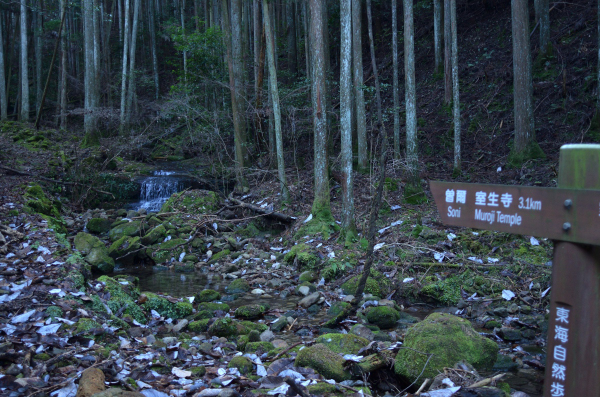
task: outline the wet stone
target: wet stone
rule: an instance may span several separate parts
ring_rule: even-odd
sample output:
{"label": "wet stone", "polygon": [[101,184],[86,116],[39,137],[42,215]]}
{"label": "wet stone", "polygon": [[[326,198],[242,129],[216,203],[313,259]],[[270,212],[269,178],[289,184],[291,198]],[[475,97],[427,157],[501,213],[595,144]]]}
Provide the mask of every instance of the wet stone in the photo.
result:
{"label": "wet stone", "polygon": [[517,341],[523,338],[522,337],[521,331],[515,329],[509,328],[501,328],[501,329],[497,331],[497,333],[503,340],[508,341]]}

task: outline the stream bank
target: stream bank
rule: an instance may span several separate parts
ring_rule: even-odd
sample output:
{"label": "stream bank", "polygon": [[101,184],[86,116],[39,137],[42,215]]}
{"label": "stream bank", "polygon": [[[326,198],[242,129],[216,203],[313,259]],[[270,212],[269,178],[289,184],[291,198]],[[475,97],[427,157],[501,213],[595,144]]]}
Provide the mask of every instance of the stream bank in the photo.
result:
{"label": "stream bank", "polygon": [[[544,344],[546,320],[543,311],[547,301],[546,283],[531,276],[547,263],[538,249],[547,250],[546,241],[529,241],[497,234],[442,229],[431,219],[415,223],[416,215],[405,209],[402,214],[391,211],[379,235],[378,265],[371,275],[359,315],[344,317],[345,300],[349,300],[362,266],[364,248],[347,249],[322,237],[293,236],[296,226],[282,229],[220,201],[216,194],[190,190],[165,205],[163,215],[123,210],[93,210],[63,218],[66,234],[57,233],[48,220],[26,212],[38,198],[2,206],[1,215],[16,234],[9,238],[2,261],[3,338],[5,373],[0,387],[15,395],[50,392],[78,386],[74,383],[88,367],[101,368],[109,386],[148,393],[152,390],[170,395],[214,395],[226,392],[261,394],[286,389],[286,375],[302,379],[311,394],[352,394],[366,386],[362,393],[393,394],[411,384],[384,364],[397,359],[403,344],[411,344],[408,332],[432,313],[446,312],[464,317],[501,349],[471,379],[508,371],[504,388],[522,390],[523,379],[529,379],[531,397],[537,393],[544,361],[543,350],[532,351],[528,346]],[[301,350],[314,354],[314,345],[322,350],[370,358],[357,363],[350,357],[333,369],[300,354]],[[342,335],[354,335],[367,341],[335,348],[331,343]],[[439,367],[449,379],[458,382],[456,375],[473,369],[453,368],[455,361]],[[529,261],[502,256],[517,242],[515,251],[528,255]],[[256,192],[249,200],[260,206],[271,203]],[[518,294],[509,301],[500,296],[506,288]],[[458,259],[455,253],[457,248],[470,253]],[[338,362],[338,356],[328,356],[327,361]],[[112,260],[116,270],[104,266]]]}

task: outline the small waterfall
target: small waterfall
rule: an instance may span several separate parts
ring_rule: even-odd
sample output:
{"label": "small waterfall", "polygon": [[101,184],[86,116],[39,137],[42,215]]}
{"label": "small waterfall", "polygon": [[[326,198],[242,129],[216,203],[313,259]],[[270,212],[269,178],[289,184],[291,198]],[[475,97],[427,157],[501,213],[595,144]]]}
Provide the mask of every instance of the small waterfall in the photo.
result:
{"label": "small waterfall", "polygon": [[162,206],[172,194],[179,192],[185,189],[189,184],[185,183],[184,179],[176,175],[176,172],[160,170],[162,171],[155,171],[153,175],[142,180],[141,181],[140,200],[136,207],[137,210],[144,208],[149,212],[159,212]]}

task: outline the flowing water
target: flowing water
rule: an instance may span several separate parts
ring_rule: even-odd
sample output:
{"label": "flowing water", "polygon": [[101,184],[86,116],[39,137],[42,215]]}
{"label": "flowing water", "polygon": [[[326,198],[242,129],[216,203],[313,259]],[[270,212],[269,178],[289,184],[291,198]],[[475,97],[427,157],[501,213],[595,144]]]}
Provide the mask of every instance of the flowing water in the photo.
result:
{"label": "flowing water", "polygon": [[145,209],[149,212],[158,212],[162,206],[172,194],[179,192],[191,186],[192,182],[189,177],[179,174],[175,171],[157,170],[152,175],[139,180],[140,186],[140,200],[131,206],[136,210]]}

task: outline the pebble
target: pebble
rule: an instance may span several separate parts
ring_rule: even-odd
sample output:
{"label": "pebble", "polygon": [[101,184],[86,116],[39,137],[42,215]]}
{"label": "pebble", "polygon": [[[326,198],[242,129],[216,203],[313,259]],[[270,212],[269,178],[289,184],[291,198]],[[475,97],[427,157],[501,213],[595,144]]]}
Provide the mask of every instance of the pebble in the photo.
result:
{"label": "pebble", "polygon": [[275,337],[274,333],[270,330],[265,330],[260,336],[260,340],[263,341],[268,342],[272,341]]}
{"label": "pebble", "polygon": [[320,294],[319,292],[315,292],[311,294],[302,299],[299,303],[299,305],[305,308],[307,308],[311,306],[316,303],[319,299],[320,298]]}
{"label": "pebble", "polygon": [[302,286],[298,288],[298,291],[301,295],[305,296],[309,295],[310,291],[310,288],[307,286]]}
{"label": "pebble", "polygon": [[258,289],[254,289],[250,292],[255,295],[260,295],[265,294],[265,291],[261,289],[257,288]]}

